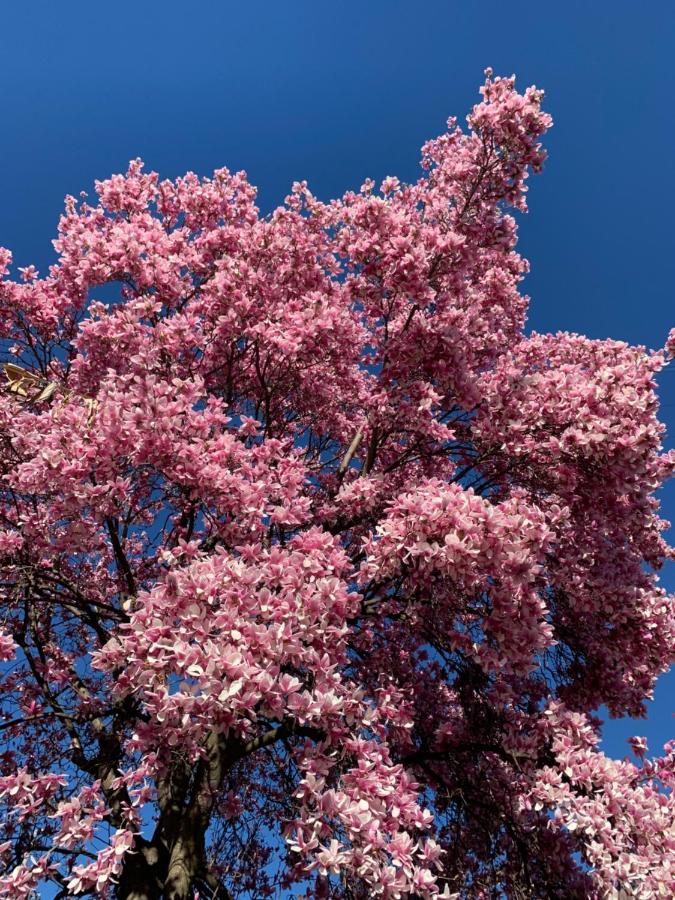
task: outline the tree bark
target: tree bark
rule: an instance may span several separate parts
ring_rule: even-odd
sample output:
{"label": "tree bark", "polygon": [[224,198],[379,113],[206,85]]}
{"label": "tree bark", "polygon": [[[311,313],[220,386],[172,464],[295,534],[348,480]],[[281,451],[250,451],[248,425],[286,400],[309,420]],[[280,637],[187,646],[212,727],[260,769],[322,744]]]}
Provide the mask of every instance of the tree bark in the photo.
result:
{"label": "tree bark", "polygon": [[205,834],[209,824],[217,794],[222,784],[226,768],[242,755],[239,746],[228,748],[222,736],[211,731],[206,740],[206,755],[197,766],[193,795],[184,815],[177,824],[178,832],[171,846],[167,875],[164,885],[163,900],[189,900],[192,884],[205,867]]}
{"label": "tree bark", "polygon": [[120,877],[116,893],[118,900],[160,900],[163,891],[164,875],[166,871],[166,854],[162,854],[159,849],[141,838],[137,843],[135,851],[125,857],[123,872]]}
{"label": "tree bark", "polygon": [[164,885],[163,900],[190,900],[193,882],[203,867],[203,834],[191,830],[188,819],[172,849],[167,875]]}

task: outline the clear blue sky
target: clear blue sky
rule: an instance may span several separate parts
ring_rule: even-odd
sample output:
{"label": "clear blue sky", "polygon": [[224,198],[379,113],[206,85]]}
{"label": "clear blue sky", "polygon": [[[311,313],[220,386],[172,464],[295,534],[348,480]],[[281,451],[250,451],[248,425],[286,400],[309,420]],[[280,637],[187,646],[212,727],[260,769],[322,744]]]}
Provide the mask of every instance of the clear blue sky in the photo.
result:
{"label": "clear blue sky", "polygon": [[[293,180],[306,178],[319,197],[327,198],[360,185],[365,176],[415,178],[421,142],[443,130],[448,114],[463,116],[474,102],[485,66],[544,88],[556,124],[547,142],[551,154],[543,177],[531,180],[530,215],[521,225],[521,249],[533,266],[525,288],[532,298],[530,326],[539,330],[570,330],[660,347],[674,324],[675,251],[672,226],[675,189],[673,158],[675,77],[671,65],[675,40],[675,7],[670,0],[545,3],[456,0],[313,2],[255,2],[144,0],[37,2],[3,4],[0,38],[2,108],[0,244],[13,249],[17,265],[35,264],[43,271],[52,259],[51,243],[64,195],[91,189],[94,180],[125,169],[128,159],[138,156],[167,178],[191,170],[204,175],[223,165],[247,170],[265,210],[281,201]],[[646,733],[654,750],[675,733],[672,716],[675,673],[661,680],[647,723],[610,723],[604,747],[616,756],[627,752],[625,736]],[[675,446],[675,370],[663,375],[663,412]],[[675,521],[675,488],[664,492],[665,515]],[[663,583],[675,589],[675,575],[668,571]]]}

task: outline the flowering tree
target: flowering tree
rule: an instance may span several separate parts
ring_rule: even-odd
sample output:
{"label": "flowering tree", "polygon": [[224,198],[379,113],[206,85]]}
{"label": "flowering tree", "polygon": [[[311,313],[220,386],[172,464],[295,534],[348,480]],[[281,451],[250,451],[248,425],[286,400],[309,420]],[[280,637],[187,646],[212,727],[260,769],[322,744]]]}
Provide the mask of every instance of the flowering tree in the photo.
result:
{"label": "flowering tree", "polygon": [[[261,219],[243,172],[161,181],[135,160],[126,174],[97,184],[96,204],[68,198],[55,245],[59,260],[42,279],[32,266],[0,284],[0,328],[8,362],[0,398],[1,521],[0,896],[19,899],[39,895],[115,897],[125,900],[288,897],[646,897],[675,895],[675,742],[651,760],[640,737],[633,742],[640,765],[603,756],[595,708],[637,716],[675,648],[673,604],[654,574],[669,555],[654,493],[675,466],[675,457],[662,452],[654,378],[670,354],[571,334],[524,334],[527,300],[517,290],[528,265],[514,250],[517,228],[508,208],[525,211],[525,179],[542,165],[541,137],[550,124],[538,91],[488,74],[465,133],[450,119],[448,133],[424,145],[420,181],[408,186],[391,177],[325,205],[301,182],[271,215]],[[0,249],[0,272],[6,277],[11,254]]]}

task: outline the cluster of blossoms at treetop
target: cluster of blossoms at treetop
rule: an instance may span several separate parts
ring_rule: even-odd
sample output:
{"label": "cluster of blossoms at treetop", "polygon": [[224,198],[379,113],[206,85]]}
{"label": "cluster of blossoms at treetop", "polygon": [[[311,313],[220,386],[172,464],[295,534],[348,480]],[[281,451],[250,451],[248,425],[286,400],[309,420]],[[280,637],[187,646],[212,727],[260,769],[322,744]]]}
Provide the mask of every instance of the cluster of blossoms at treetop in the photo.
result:
{"label": "cluster of blossoms at treetop", "polygon": [[0,324],[6,381],[0,393],[0,897],[75,896],[133,900],[288,897],[343,898],[642,898],[675,896],[675,742],[653,759],[642,738],[632,740],[638,763],[608,759],[599,749],[598,707],[637,716],[675,654],[674,600],[658,585],[657,571],[670,556],[654,494],[675,467],[675,456],[663,450],[654,377],[675,351],[675,334],[660,352],[567,334],[526,333],[527,298],[518,290],[528,265],[517,253],[514,211],[526,211],[526,178],[545,161],[541,140],[551,123],[539,91],[489,73],[465,131],[450,119],[446,133],[422,147],[422,176],[412,185],[390,177],[326,204],[298,182],[282,206],[263,218],[244,172],[162,181],[134,160],[127,173],[96,184],[97,200],[68,198],[55,243],[58,259],[45,276],[28,266],[12,281],[10,252],[0,249]]}

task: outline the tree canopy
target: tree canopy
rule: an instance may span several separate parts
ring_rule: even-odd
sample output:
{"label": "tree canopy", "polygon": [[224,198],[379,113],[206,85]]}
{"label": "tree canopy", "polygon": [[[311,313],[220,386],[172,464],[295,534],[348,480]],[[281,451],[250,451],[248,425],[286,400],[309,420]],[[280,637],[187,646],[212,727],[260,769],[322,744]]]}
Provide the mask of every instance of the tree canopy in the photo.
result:
{"label": "tree canopy", "polygon": [[0,336],[7,361],[0,399],[0,895],[15,900],[49,894],[135,900],[288,897],[344,898],[651,897],[675,895],[675,741],[654,759],[639,736],[632,741],[639,763],[610,759],[599,750],[601,704],[615,715],[640,715],[658,677],[674,661],[674,602],[659,585],[657,572],[670,555],[655,493],[675,467],[675,456],[663,450],[655,380],[675,343],[655,352],[616,341],[525,331],[528,300],[519,289],[528,264],[516,251],[516,211],[526,211],[526,179],[543,165],[542,137],[552,122],[535,87],[518,94],[513,78],[494,78],[489,70],[465,131],[451,118],[447,132],[422,147],[422,176],[412,185],[392,177],[324,203],[298,182],[280,207],[262,217],[244,172],[162,181],[136,159],[125,173],[96,184],[96,200],[68,198],[54,244],[58,258],[45,277],[29,266],[10,278],[10,252],[0,249]]}

